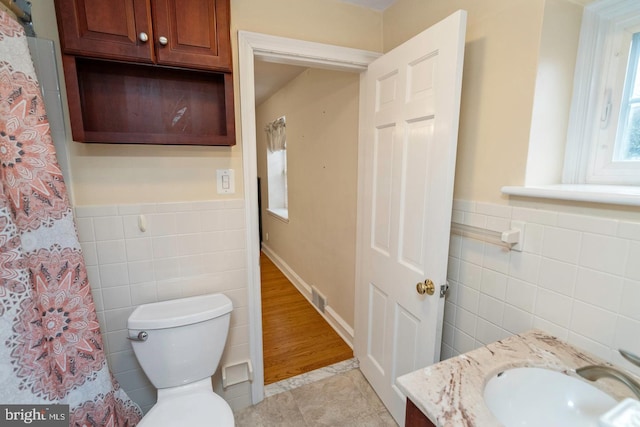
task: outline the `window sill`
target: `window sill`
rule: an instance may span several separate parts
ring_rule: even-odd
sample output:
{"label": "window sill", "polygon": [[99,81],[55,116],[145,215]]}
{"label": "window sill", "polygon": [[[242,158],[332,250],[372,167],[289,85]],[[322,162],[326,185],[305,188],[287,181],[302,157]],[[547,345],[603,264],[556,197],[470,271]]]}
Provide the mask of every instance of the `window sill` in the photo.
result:
{"label": "window sill", "polygon": [[636,186],[583,185],[570,185],[560,184],[558,185],[528,186],[506,186],[501,189],[503,194],[526,197],[554,199],[619,205],[640,206],[640,187]]}
{"label": "window sill", "polygon": [[287,223],[289,222],[288,213],[288,209],[282,208],[268,208],[267,211],[270,215],[283,222]]}

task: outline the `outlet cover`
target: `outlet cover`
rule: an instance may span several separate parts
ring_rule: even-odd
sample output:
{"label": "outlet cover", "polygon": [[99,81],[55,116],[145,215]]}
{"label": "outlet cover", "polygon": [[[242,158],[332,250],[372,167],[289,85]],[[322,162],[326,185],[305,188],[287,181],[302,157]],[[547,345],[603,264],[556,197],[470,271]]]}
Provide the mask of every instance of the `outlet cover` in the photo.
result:
{"label": "outlet cover", "polygon": [[217,190],[218,194],[231,194],[235,193],[235,171],[232,169],[217,169]]}

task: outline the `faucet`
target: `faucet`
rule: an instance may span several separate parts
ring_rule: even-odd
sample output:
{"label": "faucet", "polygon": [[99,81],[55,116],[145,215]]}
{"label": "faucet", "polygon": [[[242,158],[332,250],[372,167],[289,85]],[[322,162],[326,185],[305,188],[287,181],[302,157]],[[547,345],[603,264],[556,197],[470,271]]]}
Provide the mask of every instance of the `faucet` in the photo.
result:
{"label": "faucet", "polygon": [[[619,381],[626,385],[636,396],[640,400],[640,383],[637,381],[630,375],[613,367],[601,365],[591,365],[576,369],[576,373],[582,377],[590,381],[594,381],[605,377],[614,379]],[[627,360],[635,365],[640,367],[640,358],[632,353],[624,350],[619,350],[620,354]]]}

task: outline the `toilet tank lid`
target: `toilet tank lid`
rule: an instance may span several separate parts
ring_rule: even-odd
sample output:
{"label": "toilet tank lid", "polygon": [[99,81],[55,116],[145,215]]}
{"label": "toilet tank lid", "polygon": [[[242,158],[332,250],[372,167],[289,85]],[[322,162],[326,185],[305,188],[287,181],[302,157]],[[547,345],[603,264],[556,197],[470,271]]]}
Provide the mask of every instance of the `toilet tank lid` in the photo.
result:
{"label": "toilet tank lid", "polygon": [[129,317],[127,325],[128,329],[161,329],[197,323],[215,318],[231,312],[232,308],[232,303],[230,299],[223,294],[210,294],[206,295],[170,300],[161,302],[145,304],[138,306]]}

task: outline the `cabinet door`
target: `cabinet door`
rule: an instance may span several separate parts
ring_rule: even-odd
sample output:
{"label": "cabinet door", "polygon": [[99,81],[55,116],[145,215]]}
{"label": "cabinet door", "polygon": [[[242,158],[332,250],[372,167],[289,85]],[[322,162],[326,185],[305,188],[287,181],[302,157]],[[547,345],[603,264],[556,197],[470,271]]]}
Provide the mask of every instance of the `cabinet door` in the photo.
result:
{"label": "cabinet door", "polygon": [[55,0],[61,42],[64,53],[82,56],[100,57],[110,59],[154,62],[153,37],[151,19],[150,0],[121,0],[101,1],[79,0]]}
{"label": "cabinet door", "polygon": [[165,65],[224,71],[231,71],[231,58],[229,16],[229,0],[152,0],[153,17],[155,33],[154,43],[156,47],[157,63]]}

